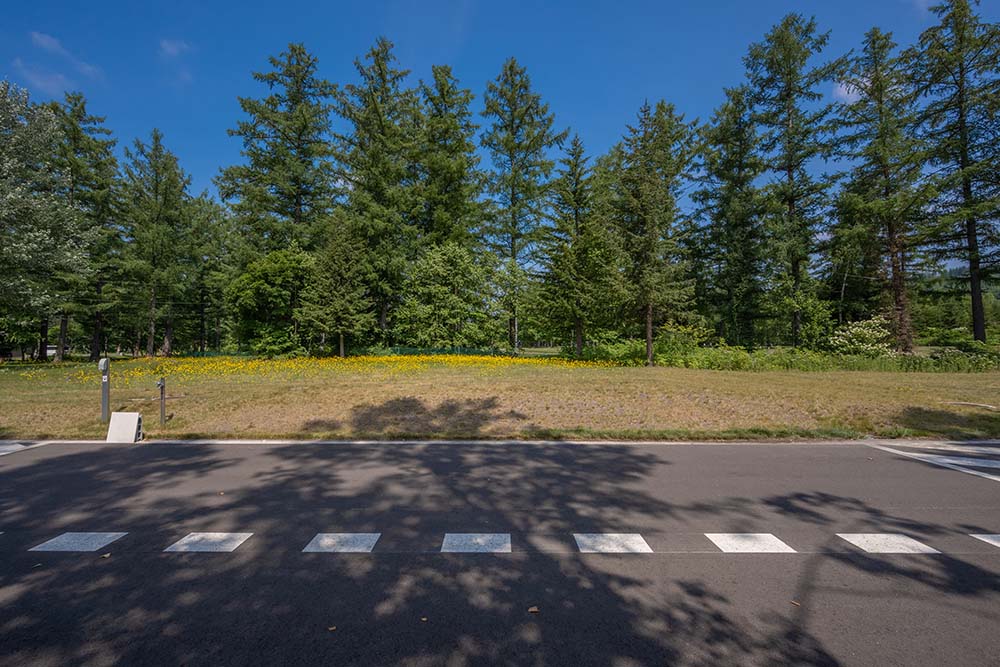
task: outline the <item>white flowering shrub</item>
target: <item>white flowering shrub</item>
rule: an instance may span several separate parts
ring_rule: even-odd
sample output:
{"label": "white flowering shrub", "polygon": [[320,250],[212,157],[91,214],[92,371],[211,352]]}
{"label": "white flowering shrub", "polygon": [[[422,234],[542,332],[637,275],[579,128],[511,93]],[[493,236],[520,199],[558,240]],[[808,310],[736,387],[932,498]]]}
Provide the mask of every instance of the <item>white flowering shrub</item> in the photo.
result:
{"label": "white flowering shrub", "polygon": [[830,336],[829,343],[831,349],[835,352],[846,355],[861,356],[869,358],[890,357],[895,355],[893,344],[893,338],[889,320],[882,316],[877,316],[870,319],[846,324],[840,327]]}

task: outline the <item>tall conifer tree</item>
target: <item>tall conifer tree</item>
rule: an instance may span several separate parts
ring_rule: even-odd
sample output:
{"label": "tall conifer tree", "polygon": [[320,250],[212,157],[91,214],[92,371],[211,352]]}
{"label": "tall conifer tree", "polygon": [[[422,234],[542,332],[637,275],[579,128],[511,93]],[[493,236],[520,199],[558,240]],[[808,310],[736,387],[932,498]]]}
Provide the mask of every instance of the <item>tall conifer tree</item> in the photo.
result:
{"label": "tall conifer tree", "polygon": [[419,182],[416,193],[419,200],[418,222],[425,245],[438,245],[449,242],[455,242],[467,247],[471,244],[474,230],[481,221],[482,208],[478,200],[482,187],[482,177],[477,168],[479,162],[474,137],[477,127],[472,121],[470,106],[473,96],[469,89],[460,88],[449,66],[432,66],[432,82],[420,84],[420,92],[423,109],[423,132],[418,156]]}
{"label": "tall conifer tree", "polygon": [[694,156],[695,130],[673,106],[661,101],[653,108],[646,102],[640,109],[636,125],[630,127],[624,139],[623,167],[621,173],[621,198],[618,219],[628,260],[628,273],[633,309],[643,319],[647,365],[654,365],[653,347],[654,323],[670,318],[679,318],[691,305],[694,285],[685,277],[686,269],[678,238],[680,225],[678,203],[680,188]]}
{"label": "tall conifer tree", "polygon": [[404,86],[409,70],[398,69],[390,40],[379,38],[363,60],[358,58],[354,63],[361,81],[343,86],[336,94],[336,113],[349,122],[349,132],[337,136],[341,179],[347,184],[346,201],[347,223],[355,226],[366,247],[366,253],[358,260],[368,262],[369,293],[376,310],[378,331],[383,344],[391,339],[390,322],[392,311],[398,304],[407,264],[415,255],[418,230],[419,205],[415,193],[417,155],[419,151],[419,111],[416,91]]}
{"label": "tall conifer tree", "polygon": [[759,138],[748,91],[744,88],[726,89],[726,100],[703,131],[702,186],[693,196],[705,221],[704,233],[698,236],[707,259],[707,297],[713,315],[717,318],[719,333],[730,344],[748,346],[755,345],[755,320],[761,315],[764,284],[765,233],[763,227],[765,208],[756,182],[764,167],[758,149]]}
{"label": "tall conifer tree", "polygon": [[267,87],[269,94],[261,100],[242,96],[238,102],[248,118],[239,122],[228,134],[242,138],[245,164],[224,168],[217,179],[220,195],[229,203],[241,226],[250,234],[249,240],[255,251],[263,253],[287,247],[293,240],[306,249],[317,243],[321,224],[332,206],[333,182],[330,161],[330,114],[333,85],[318,76],[318,60],[301,45],[292,43],[279,56],[268,58],[273,71],[253,73],[253,78]]}
{"label": "tall conifer tree", "polygon": [[508,342],[515,350],[519,347],[518,312],[527,281],[525,269],[538,240],[545,207],[548,181],[555,163],[546,155],[549,149],[562,143],[568,133],[553,130],[554,116],[538,94],[532,91],[527,71],[512,58],[505,62],[496,80],[487,86],[483,116],[493,120],[481,138],[482,146],[489,151],[494,166],[488,180],[488,189],[492,199],[493,209],[483,232],[487,244],[503,261],[501,292],[508,316]]}
{"label": "tall conifer tree", "polygon": [[986,341],[986,322],[983,298],[983,281],[1000,266],[1000,145],[1000,26],[983,22],[975,12],[969,0],[945,0],[931,9],[941,22],[922,33],[918,46],[908,54],[919,92],[926,96],[926,105],[922,111],[924,136],[929,146],[931,167],[940,196],[935,200],[934,211],[941,224],[939,245],[945,256],[959,258],[966,263],[971,306],[973,337],[979,341]]}
{"label": "tall conifer tree", "polygon": [[930,192],[922,183],[922,143],[912,136],[914,120],[914,101],[905,70],[893,52],[896,46],[890,35],[874,28],[866,34],[862,51],[850,59],[849,67],[841,84],[851,98],[839,106],[839,126],[847,131],[841,137],[842,144],[855,163],[840,199],[840,219],[847,234],[854,230],[855,242],[844,240],[862,256],[873,250],[884,268],[877,275],[864,277],[887,283],[897,349],[906,352],[912,351],[913,340],[907,284],[910,261],[916,245],[915,230],[923,216]]}
{"label": "tall conifer tree", "polygon": [[823,95],[818,89],[820,84],[833,80],[842,66],[840,60],[812,67],[809,62],[823,50],[828,41],[828,33],[818,33],[816,21],[797,14],[789,14],[767,34],[763,42],[752,44],[745,59],[750,88],[754,93],[757,121],[763,130],[762,145],[767,167],[774,177],[767,193],[775,211],[771,219],[770,241],[777,255],[778,292],[786,310],[790,310],[790,341],[794,346],[802,343],[803,318],[815,296],[811,288],[809,269],[817,235],[827,204],[826,193],[830,185],[829,180],[814,175],[814,161],[828,154],[832,148],[829,122],[829,105],[817,105]]}

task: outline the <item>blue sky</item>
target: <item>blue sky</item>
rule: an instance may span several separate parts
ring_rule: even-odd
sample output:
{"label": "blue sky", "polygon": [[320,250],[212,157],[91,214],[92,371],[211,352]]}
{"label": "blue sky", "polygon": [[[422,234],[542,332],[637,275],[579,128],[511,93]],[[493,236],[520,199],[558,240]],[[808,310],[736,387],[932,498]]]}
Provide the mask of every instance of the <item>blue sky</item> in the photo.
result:
{"label": "blue sky", "polygon": [[[592,155],[602,152],[618,140],[643,100],[667,99],[690,117],[707,118],[722,99],[722,88],[742,81],[742,58],[748,46],[791,10],[816,17],[822,29],[832,31],[828,54],[834,57],[858,46],[865,31],[874,25],[893,32],[900,43],[907,44],[934,21],[926,8],[931,0],[766,0],[674,2],[476,2],[472,0],[359,2],[347,3],[287,0],[280,2],[40,2],[7,2],[0,25],[0,75],[28,88],[36,101],[61,96],[63,90],[80,90],[89,98],[91,111],[104,116],[122,145],[158,126],[192,178],[194,192],[209,188],[219,168],[239,161],[239,141],[226,134],[240,116],[237,95],[254,96],[262,92],[250,77],[251,71],[266,69],[266,56],[280,52],[291,41],[302,41],[319,58],[322,75],[335,83],[354,80],[353,62],[381,34],[394,41],[401,65],[412,70],[414,79],[429,78],[431,64],[450,64],[461,81],[476,94],[475,110],[481,109],[481,94],[507,57],[514,56],[528,69],[534,85],[556,114],[558,124],[580,134]],[[979,10],[990,21],[1000,20],[1000,3],[986,2]]]}

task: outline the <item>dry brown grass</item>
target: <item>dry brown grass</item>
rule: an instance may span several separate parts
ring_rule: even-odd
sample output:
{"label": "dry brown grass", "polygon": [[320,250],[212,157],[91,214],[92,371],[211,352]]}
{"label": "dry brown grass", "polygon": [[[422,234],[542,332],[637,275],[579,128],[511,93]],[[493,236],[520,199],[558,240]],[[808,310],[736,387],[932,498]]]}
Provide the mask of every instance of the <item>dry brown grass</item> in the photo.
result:
{"label": "dry brown grass", "polygon": [[[164,429],[159,427],[154,372],[137,373],[129,383],[112,391],[113,410],[140,410],[151,437],[329,438],[350,437],[439,437],[526,438],[530,437],[693,438],[901,436],[1000,437],[1000,413],[973,407],[948,405],[954,402],[1000,405],[1000,373],[964,374],[923,374],[864,372],[744,372],[654,368],[581,367],[541,362],[529,364],[427,363],[394,369],[389,361],[371,368],[363,364],[320,366],[306,372],[234,372],[217,377],[208,372],[168,375],[168,412],[173,415]],[[0,368],[0,438],[103,438],[95,369],[72,365],[32,370],[14,366]],[[116,379],[128,374],[144,362],[115,362]]]}

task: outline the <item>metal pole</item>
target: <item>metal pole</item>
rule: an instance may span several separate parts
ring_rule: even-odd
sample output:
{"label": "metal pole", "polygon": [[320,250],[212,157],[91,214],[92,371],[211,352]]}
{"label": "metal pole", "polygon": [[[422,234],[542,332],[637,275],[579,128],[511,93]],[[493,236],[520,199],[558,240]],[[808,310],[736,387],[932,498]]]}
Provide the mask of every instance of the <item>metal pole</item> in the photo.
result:
{"label": "metal pole", "polygon": [[102,374],[101,385],[101,420],[103,424],[109,422],[110,416],[110,389],[109,378],[110,364],[108,358],[99,359],[99,370]]}
{"label": "metal pole", "polygon": [[160,425],[161,427],[165,426],[166,419],[165,406],[165,378],[161,377],[157,384],[160,390]]}

